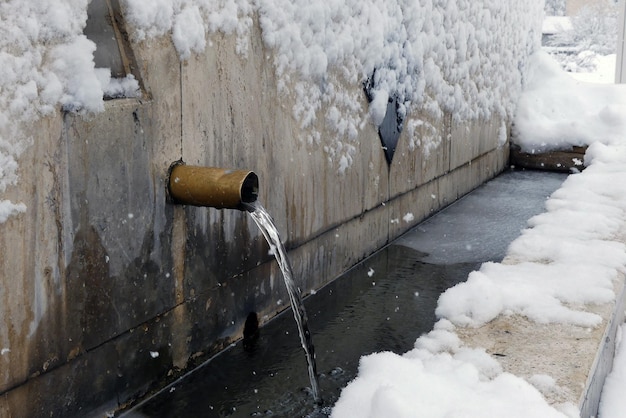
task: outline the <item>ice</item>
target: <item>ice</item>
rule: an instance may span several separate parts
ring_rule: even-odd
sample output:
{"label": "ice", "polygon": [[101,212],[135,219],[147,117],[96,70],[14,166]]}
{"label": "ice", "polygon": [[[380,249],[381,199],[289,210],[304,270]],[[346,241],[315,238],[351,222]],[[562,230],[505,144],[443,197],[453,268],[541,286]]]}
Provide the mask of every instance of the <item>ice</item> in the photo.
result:
{"label": "ice", "polygon": [[[543,181],[539,184],[524,172],[511,172],[500,176],[464,198],[462,202],[450,206],[438,215],[442,222],[434,223],[428,220],[421,223],[419,229],[403,236],[397,243],[407,246],[423,253],[428,253],[423,261],[436,264],[452,264],[484,260],[501,261],[494,259],[495,255],[503,252],[511,241],[515,239],[526,226],[525,221],[512,221],[512,219],[529,219],[543,209],[541,205],[534,207],[527,207],[518,204],[520,194],[529,199],[545,200],[551,191],[557,188],[567,176],[560,174],[546,173]],[[490,228],[493,224],[507,225],[505,232],[497,239],[487,241],[481,238],[482,230]],[[444,235],[449,231],[454,231],[452,236]],[[500,193],[492,193],[495,189]],[[486,205],[490,210],[485,210]]]}

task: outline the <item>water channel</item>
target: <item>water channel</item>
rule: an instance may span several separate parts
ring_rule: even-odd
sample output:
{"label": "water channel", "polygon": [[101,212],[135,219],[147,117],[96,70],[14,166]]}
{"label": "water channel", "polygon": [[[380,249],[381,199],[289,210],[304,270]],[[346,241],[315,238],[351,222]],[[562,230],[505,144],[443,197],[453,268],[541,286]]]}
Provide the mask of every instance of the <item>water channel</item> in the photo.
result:
{"label": "water channel", "polygon": [[325,403],[318,405],[314,400],[296,324],[290,312],[286,311],[261,328],[258,338],[244,348],[242,343],[235,344],[149,399],[122,415],[126,417],[240,417],[263,416],[286,417],[321,417],[328,416],[343,387],[356,376],[359,359],[362,355],[385,350],[401,353],[410,350],[418,336],[431,330],[436,319],[434,313],[438,297],[444,290],[465,279],[469,273],[486,261],[499,261],[504,255],[508,244],[518,236],[529,218],[543,211],[545,199],[560,186],[566,175],[553,173],[526,171],[509,171],[484,185],[413,229],[304,301],[315,346],[320,395]]}

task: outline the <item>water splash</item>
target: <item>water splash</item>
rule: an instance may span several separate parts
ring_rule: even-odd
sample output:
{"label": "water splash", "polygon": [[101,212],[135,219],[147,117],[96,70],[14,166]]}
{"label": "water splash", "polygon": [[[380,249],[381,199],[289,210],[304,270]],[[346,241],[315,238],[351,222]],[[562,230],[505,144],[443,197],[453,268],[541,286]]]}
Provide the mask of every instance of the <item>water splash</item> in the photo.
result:
{"label": "water splash", "polygon": [[305,352],[312,394],[317,403],[321,403],[315,357],[314,347],[308,326],[307,315],[302,300],[300,290],[294,281],[292,268],[284,247],[281,241],[276,227],[272,218],[263,206],[257,202],[246,204],[246,208],[268,242],[282,272],[295,320],[297,325],[302,346]]}

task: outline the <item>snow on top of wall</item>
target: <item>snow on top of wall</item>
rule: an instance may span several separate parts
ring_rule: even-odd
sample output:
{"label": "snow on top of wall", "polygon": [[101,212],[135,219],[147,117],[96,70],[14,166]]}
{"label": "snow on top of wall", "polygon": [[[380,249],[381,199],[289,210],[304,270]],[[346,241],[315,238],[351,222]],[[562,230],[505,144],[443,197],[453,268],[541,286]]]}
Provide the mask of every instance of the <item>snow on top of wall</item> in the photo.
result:
{"label": "snow on top of wall", "polygon": [[[437,1],[423,0],[412,2],[382,0],[360,1],[337,0],[320,2],[281,0],[259,0],[260,23],[265,43],[276,51],[274,63],[282,83],[279,87],[295,94],[297,103],[294,113],[305,129],[320,119],[339,133],[329,154],[349,158],[360,129],[369,117],[377,126],[383,121],[389,97],[398,98],[400,117],[408,116],[406,123],[413,128],[418,124],[430,125],[430,121],[440,119],[445,112],[450,113],[455,122],[495,116],[511,117],[520,92],[527,55],[538,45],[542,12],[540,2],[487,1],[483,2],[448,0]],[[372,101],[367,110],[354,107],[359,99],[347,96],[365,82],[370,82]],[[417,138],[411,133],[410,141],[428,149],[431,141],[437,143],[440,139],[435,129],[433,138]],[[308,136],[309,142],[320,142],[314,133]],[[418,109],[427,117],[421,120]],[[343,85],[351,86],[352,90],[343,89]]]}
{"label": "snow on top of wall", "polygon": [[[218,31],[237,36],[237,52],[246,56],[254,14],[258,15],[264,43],[274,51],[273,58],[281,92],[294,95],[296,106],[291,110],[303,129],[303,139],[322,148],[341,172],[351,166],[359,131],[369,119],[379,125],[385,114],[389,97],[398,98],[400,116],[407,116],[411,146],[420,145],[429,151],[442,139],[436,129],[424,130],[432,133],[432,138],[417,138],[415,129],[441,117],[446,111],[457,121],[494,116],[511,117],[522,86],[527,55],[540,43],[541,1],[520,2],[516,1],[424,0],[409,2],[398,0],[331,0],[320,2],[295,0],[121,0],[127,21],[136,40],[169,34],[182,60],[203,51],[211,41],[210,33]],[[111,78],[96,69],[93,60],[95,45],[82,34],[86,21],[88,0],[42,0],[38,2],[7,0],[0,4],[0,160],[0,194],[17,182],[17,159],[29,141],[19,133],[19,126],[54,112],[58,105],[69,111],[102,112],[104,94],[116,96],[125,89],[137,87],[133,78],[104,85]],[[23,205],[0,199],[0,221],[24,209]],[[369,81],[372,100],[368,110],[362,107],[362,86]],[[334,138],[323,138],[315,128],[317,122],[329,127],[337,134]],[[428,118],[419,119],[417,108]]]}
{"label": "snow on top of wall", "polygon": [[[240,52],[245,54],[253,14],[258,13],[263,40],[274,51],[273,59],[281,93],[293,95],[296,103],[292,111],[303,130],[301,139],[321,146],[342,172],[351,165],[359,132],[369,119],[379,126],[384,118],[389,97],[398,98],[400,115],[409,117],[411,144],[431,148],[429,143],[442,140],[434,129],[432,138],[417,138],[411,128],[441,118],[446,111],[456,122],[495,116],[511,118],[521,89],[526,58],[539,44],[541,30],[542,2],[446,0],[422,0],[411,2],[396,0],[333,0],[314,2],[308,0],[208,1],[126,0],[127,18],[139,40],[171,31],[174,43],[182,59],[186,59],[194,52],[201,52],[205,46],[204,31],[237,33]],[[370,80],[372,101],[367,110],[361,107],[361,87]],[[315,126],[318,121],[336,132],[336,138],[322,138]],[[428,120],[419,119],[416,109],[421,110]]]}
{"label": "snow on top of wall", "polygon": [[206,33],[220,31],[227,34],[236,33],[238,37],[237,51],[243,55],[247,54],[248,44],[247,36],[252,23],[252,14],[254,10],[253,1],[245,0],[122,0],[125,6],[127,23],[133,27],[133,36],[138,40],[143,40],[171,33],[172,39],[181,59],[188,59],[192,53],[202,53],[207,45]]}
{"label": "snow on top of wall", "polygon": [[[89,85],[94,79],[93,60],[88,54],[93,53],[93,45],[81,34],[86,18],[87,0],[44,0],[37,2],[27,2],[16,0],[0,2],[0,193],[4,193],[8,187],[17,183],[17,159],[31,140],[22,136],[19,125],[51,113],[58,103],[71,106],[80,103],[100,111],[102,95],[93,103]],[[10,216],[25,210],[25,205],[0,198],[0,223]]]}

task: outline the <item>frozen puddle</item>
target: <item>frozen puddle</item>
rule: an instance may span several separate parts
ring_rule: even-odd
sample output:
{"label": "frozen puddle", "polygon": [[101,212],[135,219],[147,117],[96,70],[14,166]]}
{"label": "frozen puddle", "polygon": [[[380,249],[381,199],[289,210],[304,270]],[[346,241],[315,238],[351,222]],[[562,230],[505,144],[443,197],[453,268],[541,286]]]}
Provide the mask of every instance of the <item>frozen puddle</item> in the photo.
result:
{"label": "frozen puddle", "polygon": [[520,233],[529,218],[543,211],[546,198],[560,186],[566,175],[546,172],[515,171],[502,174],[416,227],[304,301],[315,343],[321,395],[324,401],[322,406],[315,405],[311,396],[305,362],[293,317],[286,311],[261,328],[259,338],[244,350],[243,343],[236,344],[125,414],[126,417],[253,416],[326,416],[345,385],[355,377],[361,355],[379,351],[407,352],[420,335],[431,330],[436,319],[434,313],[439,295],[446,289],[467,278],[468,274],[486,261],[501,261],[507,247]]}

